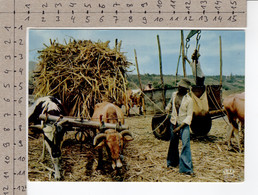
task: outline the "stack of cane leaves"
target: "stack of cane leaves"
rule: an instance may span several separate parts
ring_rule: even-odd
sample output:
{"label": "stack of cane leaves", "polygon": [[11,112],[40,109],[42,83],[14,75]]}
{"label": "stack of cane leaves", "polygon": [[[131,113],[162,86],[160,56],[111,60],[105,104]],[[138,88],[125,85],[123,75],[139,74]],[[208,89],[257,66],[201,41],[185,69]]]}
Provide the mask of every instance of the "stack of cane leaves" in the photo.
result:
{"label": "stack of cane leaves", "polygon": [[89,117],[95,104],[105,100],[108,100],[112,102],[119,102],[126,90],[127,81],[125,75],[131,63],[127,61],[125,54],[120,52],[121,42],[113,50],[109,46],[109,41],[105,42],[93,42],[89,40],[78,41],[74,40],[70,40],[69,43],[61,44],[55,41],[50,40],[50,46],[45,45],[45,49],[39,51],[39,61],[35,73],[35,88],[34,93],[36,97],[51,95],[61,99],[68,111],[70,116],[74,116]]}

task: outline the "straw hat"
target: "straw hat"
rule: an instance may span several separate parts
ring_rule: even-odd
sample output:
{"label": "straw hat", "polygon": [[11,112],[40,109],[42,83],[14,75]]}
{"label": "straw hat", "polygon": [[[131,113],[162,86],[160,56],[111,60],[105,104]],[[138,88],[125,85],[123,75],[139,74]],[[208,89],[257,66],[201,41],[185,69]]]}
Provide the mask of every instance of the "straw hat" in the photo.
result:
{"label": "straw hat", "polygon": [[184,78],[182,79],[178,82],[178,86],[179,86],[189,89],[191,87],[191,83],[188,79]]}

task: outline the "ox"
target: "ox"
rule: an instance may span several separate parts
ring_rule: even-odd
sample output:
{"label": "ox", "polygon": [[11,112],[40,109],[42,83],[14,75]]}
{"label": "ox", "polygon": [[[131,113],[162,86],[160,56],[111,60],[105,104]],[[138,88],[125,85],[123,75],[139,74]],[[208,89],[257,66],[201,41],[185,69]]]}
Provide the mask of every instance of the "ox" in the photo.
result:
{"label": "ox", "polygon": [[[129,130],[124,130],[120,132],[117,131],[113,129],[106,129],[105,132],[97,134],[93,141],[93,145],[96,146],[95,149],[98,150],[99,156],[98,165],[98,169],[101,169],[103,165],[103,148],[105,147],[108,152],[110,157],[112,161],[112,167],[113,169],[122,167],[121,157],[124,145],[124,141],[125,142],[133,140],[132,135]],[[105,102],[94,105],[95,106],[93,115],[91,119],[92,121],[96,121],[103,120],[104,122],[116,124],[119,123],[124,124],[124,116],[122,110],[117,106],[111,103]]]}
{"label": "ox", "polygon": [[128,89],[123,97],[122,102],[118,105],[125,105],[126,109],[126,115],[129,116],[130,114],[130,109],[134,107],[135,106],[139,107],[139,113],[140,115],[144,114],[144,115],[146,114],[144,98],[142,91],[140,89],[132,90],[130,89],[129,91]]}
{"label": "ox", "polygon": [[227,143],[229,148],[231,148],[231,139],[234,133],[238,143],[239,151],[241,152],[242,147],[241,146],[241,141],[240,137],[242,132],[244,138],[244,133],[242,130],[244,125],[245,115],[245,94],[244,92],[240,94],[233,94],[229,96],[224,99],[223,104],[227,114],[228,118],[229,121],[231,125],[229,126],[227,138]]}
{"label": "ox", "polygon": [[44,124],[39,118],[40,114],[44,114],[48,115],[49,114],[53,115],[58,116],[64,115],[64,110],[62,105],[60,101],[57,99],[51,96],[46,96],[48,97],[44,97],[37,99],[37,100],[29,109],[29,123],[31,123],[35,124],[30,126],[30,127],[34,129],[40,130],[40,132],[44,135],[42,155],[39,160],[43,160],[45,155],[45,148],[46,146],[49,152],[54,166],[55,172],[55,179],[59,180],[61,178],[59,161],[61,156],[61,142],[62,142],[65,131],[60,123],[57,122],[53,124]]}

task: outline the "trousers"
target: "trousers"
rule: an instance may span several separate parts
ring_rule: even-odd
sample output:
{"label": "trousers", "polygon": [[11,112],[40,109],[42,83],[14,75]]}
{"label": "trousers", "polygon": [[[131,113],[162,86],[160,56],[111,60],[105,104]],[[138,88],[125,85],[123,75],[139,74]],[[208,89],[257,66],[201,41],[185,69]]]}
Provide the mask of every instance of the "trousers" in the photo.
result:
{"label": "trousers", "polygon": [[[179,165],[179,172],[182,173],[193,173],[193,167],[191,154],[190,141],[190,130],[189,125],[187,125],[183,128],[181,129],[179,133],[180,135],[174,133],[173,130],[174,125],[172,124],[170,124],[170,129],[171,133],[169,149],[168,148],[167,163],[167,167],[171,167],[169,166],[175,167]],[[182,144],[182,148],[180,158],[179,155],[179,151],[178,147],[179,143],[179,139],[181,136]]]}

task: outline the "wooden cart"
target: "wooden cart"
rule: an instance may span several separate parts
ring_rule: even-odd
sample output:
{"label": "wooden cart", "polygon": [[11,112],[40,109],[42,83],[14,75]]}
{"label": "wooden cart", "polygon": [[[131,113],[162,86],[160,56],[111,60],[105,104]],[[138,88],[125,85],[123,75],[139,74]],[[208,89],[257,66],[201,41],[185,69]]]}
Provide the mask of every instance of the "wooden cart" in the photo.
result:
{"label": "wooden cart", "polygon": [[[197,115],[193,115],[193,117],[191,125],[191,131],[196,135],[198,135],[203,136],[208,134],[211,128],[212,124],[212,120],[222,117],[225,115],[224,109],[222,107],[222,89],[221,91],[222,86],[220,85],[208,85],[206,86],[193,86],[192,89],[192,93],[193,93],[198,97],[199,97],[204,93],[205,89],[207,93],[209,112],[208,112],[204,115],[199,116]],[[164,114],[156,114],[152,119],[152,126],[153,134],[154,134],[156,138],[164,140],[169,140],[170,136],[169,128],[170,122],[169,123],[170,117],[170,115]]]}
{"label": "wooden cart", "polygon": [[47,123],[55,123],[59,124],[67,130],[65,131],[75,131],[75,138],[78,142],[83,143],[90,139],[92,139],[93,140],[96,134],[96,130],[97,128],[100,132],[104,132],[107,129],[115,129],[120,132],[120,131],[129,129],[129,127],[120,123],[116,124],[106,123],[100,118],[99,122],[87,120],[82,118],[80,119],[73,117],[62,117],[50,115],[41,114],[39,118],[39,119],[44,121]]}

